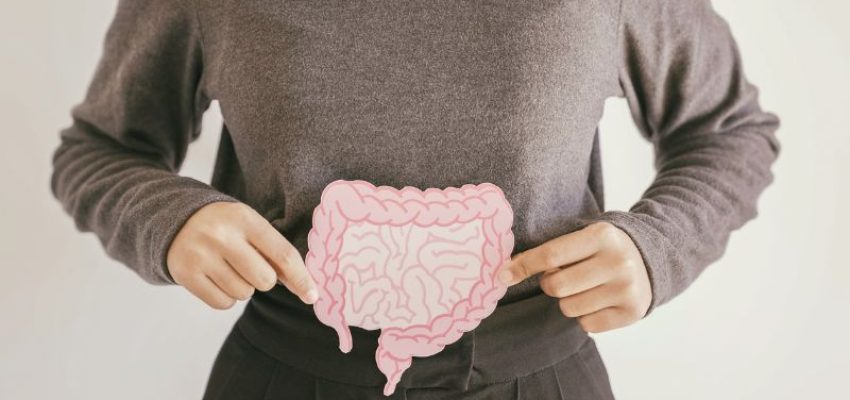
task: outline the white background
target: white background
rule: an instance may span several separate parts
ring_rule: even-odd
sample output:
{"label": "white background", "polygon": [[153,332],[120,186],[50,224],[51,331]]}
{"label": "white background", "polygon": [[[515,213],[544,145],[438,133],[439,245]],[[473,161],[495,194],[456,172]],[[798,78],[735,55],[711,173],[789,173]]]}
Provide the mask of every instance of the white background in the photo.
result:
{"label": "white background", "polygon": [[[735,233],[723,259],[710,267],[688,291],[634,326],[596,336],[619,399],[846,399],[850,354],[850,312],[850,278],[847,203],[850,198],[845,173],[850,171],[850,136],[847,94],[850,90],[850,7],[846,1],[748,0],[715,0],[716,9],[729,21],[742,50],[747,76],[760,88],[763,107],[780,115],[782,152],[775,167],[776,181],[760,198],[760,217]],[[0,18],[0,107],[3,141],[0,163],[3,184],[0,231],[0,399],[199,399],[215,354],[242,306],[224,312],[211,310],[179,287],[153,287],[105,255],[93,234],[80,235],[49,192],[50,155],[58,143],[58,130],[70,123],[70,107],[81,99],[100,53],[102,38],[114,10],[115,0],[46,1],[5,3]],[[628,209],[653,177],[651,148],[636,132],[623,101],[611,101],[602,122],[604,163],[608,208]],[[221,119],[215,106],[206,114],[204,135],[191,148],[183,174],[209,180]]]}

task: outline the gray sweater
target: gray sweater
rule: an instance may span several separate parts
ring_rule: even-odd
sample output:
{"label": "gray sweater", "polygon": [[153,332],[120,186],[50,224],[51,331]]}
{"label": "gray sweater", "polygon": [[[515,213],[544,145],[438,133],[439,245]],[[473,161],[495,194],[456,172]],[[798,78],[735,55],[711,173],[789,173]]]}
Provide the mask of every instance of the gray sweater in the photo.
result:
{"label": "gray sweater", "polygon": [[[353,1],[121,0],[105,39],[102,56],[84,99],[72,109],[73,123],[61,131],[61,143],[53,157],[52,191],[82,231],[94,231],[108,253],[152,283],[173,284],[165,264],[167,248],[184,221],[199,208],[213,201],[241,201],[256,209],[305,255],[312,213],[326,184],[337,179],[362,179],[380,185],[442,188],[490,181],[503,189],[515,213],[516,253],[595,221],[607,220],[630,234],[647,264],[653,295],[651,310],[677,295],[722,254],[731,232],[756,215],[757,197],[772,180],[770,168],[778,153],[778,117],[759,108],[757,88],[746,79],[737,47],[727,23],[714,10],[709,0],[505,0]],[[655,147],[657,178],[629,211],[604,211],[597,129],[606,97],[625,97],[638,128]],[[199,135],[201,116],[212,100],[218,100],[225,120],[211,185],[177,174],[190,143]],[[271,321],[300,307],[281,286],[252,300],[267,307],[261,317]],[[500,306],[542,295],[535,279],[511,287]],[[277,330],[295,329],[290,325],[268,323]]]}

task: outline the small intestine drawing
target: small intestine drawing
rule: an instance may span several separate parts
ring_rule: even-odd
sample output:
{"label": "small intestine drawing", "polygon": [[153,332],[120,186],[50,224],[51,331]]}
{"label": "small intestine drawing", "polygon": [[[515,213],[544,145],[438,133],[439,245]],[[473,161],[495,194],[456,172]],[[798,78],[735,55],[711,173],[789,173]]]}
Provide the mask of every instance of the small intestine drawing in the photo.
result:
{"label": "small intestine drawing", "polygon": [[491,314],[508,288],[496,278],[497,268],[509,259],[514,246],[512,210],[501,189],[492,183],[468,184],[459,187],[420,189],[410,186],[399,189],[388,186],[376,186],[364,180],[336,180],[327,185],[313,214],[313,224],[308,236],[307,267],[320,290],[320,299],[313,305],[317,318],[338,332],[340,351],[349,352],[353,344],[349,326],[381,331],[376,356],[377,366],[387,379],[383,394],[392,395],[404,371],[410,367],[413,358],[434,355],[480,324],[481,320]]}

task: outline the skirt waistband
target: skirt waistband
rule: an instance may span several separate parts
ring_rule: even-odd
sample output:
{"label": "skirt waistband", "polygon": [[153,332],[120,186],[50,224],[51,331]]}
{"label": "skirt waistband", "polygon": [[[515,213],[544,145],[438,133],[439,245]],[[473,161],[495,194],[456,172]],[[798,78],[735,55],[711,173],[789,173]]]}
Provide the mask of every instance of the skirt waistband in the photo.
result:
{"label": "skirt waistband", "polygon": [[[541,294],[500,306],[474,330],[463,334],[459,340],[433,356],[421,358],[415,357],[410,368],[404,373],[397,387],[412,388],[440,387],[465,390],[469,386],[503,381],[529,374],[547,367],[575,353],[589,337],[573,319],[564,317],[559,310],[557,299]],[[305,305],[283,288],[279,287],[269,292],[256,295],[247,305],[236,326],[253,345],[285,364],[324,379],[353,385],[383,387],[386,379],[376,366],[375,356],[379,331],[369,331],[351,326],[354,347],[348,354],[340,352],[335,331],[318,321],[310,306]]]}

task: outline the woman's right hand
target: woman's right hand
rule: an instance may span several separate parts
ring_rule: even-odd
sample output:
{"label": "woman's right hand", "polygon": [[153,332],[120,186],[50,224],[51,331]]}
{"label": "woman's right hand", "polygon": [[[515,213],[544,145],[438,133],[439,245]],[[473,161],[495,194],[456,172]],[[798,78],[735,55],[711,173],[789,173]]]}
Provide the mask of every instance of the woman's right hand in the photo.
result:
{"label": "woman's right hand", "polygon": [[256,289],[268,292],[279,280],[305,303],[312,304],[318,299],[318,292],[298,250],[287,240],[262,216],[246,204],[235,202],[215,202],[202,207],[189,218],[172,241],[167,254],[167,267],[174,281],[215,309],[227,309],[233,306],[237,300],[245,300],[251,297]]}

